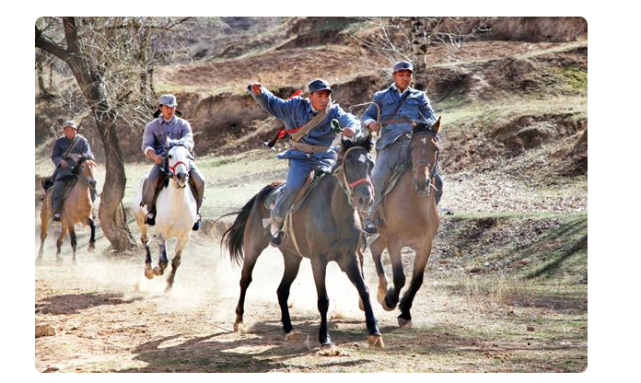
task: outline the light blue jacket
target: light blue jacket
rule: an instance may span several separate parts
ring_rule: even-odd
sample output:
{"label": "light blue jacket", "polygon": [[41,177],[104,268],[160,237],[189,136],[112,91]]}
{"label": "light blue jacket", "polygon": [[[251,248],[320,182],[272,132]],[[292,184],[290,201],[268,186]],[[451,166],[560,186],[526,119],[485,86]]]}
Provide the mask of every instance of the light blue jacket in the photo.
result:
{"label": "light blue jacket", "polygon": [[[296,97],[286,100],[279,98],[263,87],[261,94],[256,95],[251,91],[251,87],[247,87],[251,95],[262,108],[271,115],[285,122],[286,129],[294,129],[302,126],[316,115],[310,101],[306,98]],[[338,104],[333,104],[325,120],[305,135],[300,141],[305,144],[326,146],[330,147],[337,135],[331,128],[331,121],[336,118],[342,127],[349,127],[359,134],[361,129],[359,120],[353,115],[344,111]],[[307,153],[294,149],[290,149],[278,154],[277,159],[297,159],[306,160],[325,170],[334,165],[337,155],[334,149],[330,148],[327,152]]]}
{"label": "light blue jacket", "polygon": [[[373,102],[377,104],[381,108],[380,113],[380,120],[384,122],[376,145],[376,149],[380,150],[393,143],[403,134],[411,132],[413,126],[409,123],[398,123],[384,124],[385,119],[397,119],[406,118],[415,122],[426,122],[431,125],[435,123],[436,119],[428,98],[425,92],[408,87],[405,92],[410,92],[397,114],[393,116],[394,111],[398,108],[401,97],[399,89],[393,83],[388,89],[374,93]],[[370,105],[367,109],[363,117],[364,125],[367,126],[372,122],[377,120],[378,110],[375,105]]]}
{"label": "light blue jacket", "polygon": [[194,145],[192,130],[189,122],[174,115],[169,121],[164,121],[162,115],[149,123],[144,130],[142,142],[142,149],[145,154],[148,149],[153,149],[157,155],[163,155],[165,151],[170,145],[181,144],[185,146],[192,152]]}

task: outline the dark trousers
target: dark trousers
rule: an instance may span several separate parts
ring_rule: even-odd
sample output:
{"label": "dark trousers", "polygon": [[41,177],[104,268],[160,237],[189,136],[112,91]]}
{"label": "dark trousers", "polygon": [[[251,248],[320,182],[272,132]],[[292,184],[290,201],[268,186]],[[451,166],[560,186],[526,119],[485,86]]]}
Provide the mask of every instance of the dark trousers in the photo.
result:
{"label": "dark trousers", "polygon": [[[155,164],[146,179],[143,186],[143,195],[141,203],[142,206],[146,206],[149,212],[155,212],[155,205],[157,193],[159,190],[159,183],[163,178],[163,166],[159,164]],[[202,205],[204,196],[205,182],[201,172],[200,172],[193,163],[190,164],[189,181],[191,190],[194,191],[197,204],[197,211],[199,212]]]}

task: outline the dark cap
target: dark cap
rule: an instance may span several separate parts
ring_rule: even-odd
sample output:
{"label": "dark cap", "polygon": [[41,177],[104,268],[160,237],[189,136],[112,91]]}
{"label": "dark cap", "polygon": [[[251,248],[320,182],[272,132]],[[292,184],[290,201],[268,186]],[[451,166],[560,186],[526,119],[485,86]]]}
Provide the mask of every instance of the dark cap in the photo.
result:
{"label": "dark cap", "polygon": [[311,81],[308,86],[310,94],[311,93],[318,91],[326,90],[330,92],[331,93],[333,92],[328,82],[322,79],[316,79],[312,81]]}
{"label": "dark cap", "polygon": [[413,66],[411,62],[403,60],[404,61],[399,61],[394,65],[393,69],[393,73],[395,73],[399,71],[406,70],[412,72],[413,72]]}

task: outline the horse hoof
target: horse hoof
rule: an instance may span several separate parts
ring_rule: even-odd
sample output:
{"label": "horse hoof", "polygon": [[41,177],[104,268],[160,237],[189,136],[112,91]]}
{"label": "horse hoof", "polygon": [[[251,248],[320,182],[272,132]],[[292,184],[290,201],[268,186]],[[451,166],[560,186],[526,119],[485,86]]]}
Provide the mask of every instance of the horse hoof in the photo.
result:
{"label": "horse hoof", "polygon": [[365,311],[364,306],[362,299],[359,299],[359,308],[361,311]]}
{"label": "horse hoof", "polygon": [[298,331],[295,330],[285,335],[285,340],[288,341],[301,341],[302,339],[302,334]]}
{"label": "horse hoof", "polygon": [[398,320],[399,327],[404,328],[412,328],[412,323],[411,319],[409,320],[402,318],[399,317]]}
{"label": "horse hoof", "polygon": [[170,293],[172,289],[172,285],[169,285],[165,288],[164,293],[166,294]]}
{"label": "horse hoof", "polygon": [[150,280],[153,279],[154,275],[154,273],[150,267],[149,268],[145,268],[144,273],[145,277]]}
{"label": "horse hoof", "polygon": [[379,348],[383,348],[385,347],[384,342],[382,336],[378,335],[372,335],[368,336],[368,344],[370,347]]}
{"label": "horse hoof", "polygon": [[242,335],[243,334],[247,333],[247,329],[244,324],[243,322],[235,322],[233,328],[234,328],[234,332]]}
{"label": "horse hoof", "polygon": [[389,306],[388,305],[386,300],[384,299],[381,305],[385,311],[393,311],[395,309],[395,305],[391,307]]}
{"label": "horse hoof", "polygon": [[321,345],[321,349],[318,353],[319,356],[340,356],[341,354],[341,350],[332,343],[328,344],[325,344]]}
{"label": "horse hoof", "polygon": [[158,266],[157,266],[153,268],[153,274],[157,276],[159,276],[163,275],[164,271],[164,269],[163,269]]}
{"label": "horse hoof", "polygon": [[88,248],[88,252],[90,253],[94,253],[95,251],[95,246],[90,245]]}
{"label": "horse hoof", "polygon": [[80,261],[75,258],[72,259],[72,263],[74,266],[78,266],[80,265]]}

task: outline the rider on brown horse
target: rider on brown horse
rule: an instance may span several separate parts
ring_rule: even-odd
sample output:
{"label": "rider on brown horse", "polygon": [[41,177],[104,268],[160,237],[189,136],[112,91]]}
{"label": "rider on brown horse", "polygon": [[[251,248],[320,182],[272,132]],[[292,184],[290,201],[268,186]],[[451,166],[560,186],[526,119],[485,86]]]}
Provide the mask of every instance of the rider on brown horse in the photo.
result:
{"label": "rider on brown horse", "polygon": [[[385,184],[397,165],[407,161],[408,155],[409,138],[415,124],[420,122],[432,126],[436,121],[432,107],[426,93],[410,87],[413,73],[413,65],[407,61],[398,61],[393,68],[393,75],[394,83],[388,89],[374,93],[373,104],[369,106],[363,117],[365,126],[376,132],[380,132],[380,137],[376,143],[377,155],[373,176],[375,195],[374,203],[364,221],[364,231],[370,234],[376,233],[379,220],[374,218],[376,212],[382,201]],[[436,172],[437,204],[442,194],[442,178],[439,171]]]}

